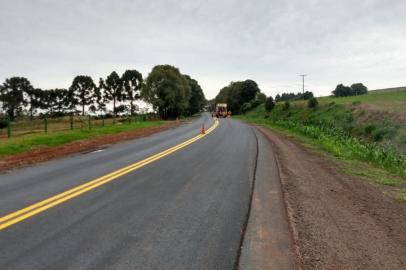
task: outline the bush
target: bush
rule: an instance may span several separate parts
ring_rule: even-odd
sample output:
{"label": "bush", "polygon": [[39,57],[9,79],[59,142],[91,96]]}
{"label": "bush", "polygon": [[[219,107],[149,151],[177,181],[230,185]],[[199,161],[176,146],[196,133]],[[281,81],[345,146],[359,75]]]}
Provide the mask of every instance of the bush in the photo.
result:
{"label": "bush", "polygon": [[309,99],[308,102],[308,107],[311,108],[316,108],[318,104],[318,102],[316,98],[313,97]]}
{"label": "bush", "polygon": [[285,101],[282,107],[283,112],[284,111],[288,111],[290,107],[290,105],[291,105],[289,101]]}
{"label": "bush", "polygon": [[271,112],[275,106],[275,103],[272,97],[273,96],[271,96],[267,98],[265,103],[265,107],[266,111]]}

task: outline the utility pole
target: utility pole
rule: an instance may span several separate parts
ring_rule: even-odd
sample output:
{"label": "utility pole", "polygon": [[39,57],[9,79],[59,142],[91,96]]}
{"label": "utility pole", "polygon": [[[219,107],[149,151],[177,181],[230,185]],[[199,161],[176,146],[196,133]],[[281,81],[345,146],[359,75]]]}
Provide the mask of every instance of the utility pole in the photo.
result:
{"label": "utility pole", "polygon": [[308,75],[306,74],[301,74],[303,75],[298,75],[302,77],[302,94],[304,100],[304,78]]}

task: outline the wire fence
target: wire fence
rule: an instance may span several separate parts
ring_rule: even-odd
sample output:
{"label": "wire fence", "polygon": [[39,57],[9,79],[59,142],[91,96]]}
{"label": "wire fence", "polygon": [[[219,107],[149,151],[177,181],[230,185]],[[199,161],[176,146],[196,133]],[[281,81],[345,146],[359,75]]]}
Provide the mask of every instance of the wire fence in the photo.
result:
{"label": "wire fence", "polygon": [[157,114],[143,114],[145,115],[123,116],[118,117],[84,116],[76,116],[50,117],[36,117],[32,118],[28,117],[21,117],[17,118],[13,121],[9,121],[8,119],[0,119],[0,139],[4,139],[32,134],[47,133],[74,130],[83,130],[107,126],[127,124],[144,121],[156,121],[161,119]]}

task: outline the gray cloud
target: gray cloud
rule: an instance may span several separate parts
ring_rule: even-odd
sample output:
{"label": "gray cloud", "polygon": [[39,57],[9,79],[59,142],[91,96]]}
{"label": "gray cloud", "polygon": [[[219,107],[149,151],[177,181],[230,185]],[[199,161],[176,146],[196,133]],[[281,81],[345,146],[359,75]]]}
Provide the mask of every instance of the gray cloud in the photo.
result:
{"label": "gray cloud", "polygon": [[320,95],[327,95],[339,83],[363,82],[370,88],[377,88],[406,85],[406,2],[402,0],[392,1],[344,1],[312,0],[214,1],[210,0],[190,1],[129,1],[62,1],[42,0],[10,1],[0,0],[0,82],[9,76],[19,75],[28,77],[35,86],[46,88],[69,86],[74,76],[78,74],[89,74],[96,80],[114,70],[121,72],[128,68],[137,68],[146,76],[154,65],[168,63],[176,66],[199,81],[208,97],[213,97],[221,87],[232,81],[250,78],[256,80],[265,93],[272,94],[283,91],[298,91],[301,86],[298,74],[307,73],[307,87]]}

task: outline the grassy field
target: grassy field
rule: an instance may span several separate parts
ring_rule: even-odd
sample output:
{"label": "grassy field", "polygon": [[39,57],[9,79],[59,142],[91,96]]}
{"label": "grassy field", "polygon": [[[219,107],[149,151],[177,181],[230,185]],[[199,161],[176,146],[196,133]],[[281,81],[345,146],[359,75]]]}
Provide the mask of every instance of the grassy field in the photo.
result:
{"label": "grassy field", "polygon": [[[89,129],[89,123],[91,127],[97,127],[113,125],[115,120],[116,123],[123,123],[148,120],[157,120],[157,116],[151,115],[137,115],[130,118],[126,116],[117,117],[114,121],[113,117],[107,118],[97,118],[93,116],[89,118],[89,116],[76,116],[52,117],[45,119],[37,117],[31,119],[28,117],[19,118],[9,124],[11,124],[11,137],[21,136],[25,136],[28,134],[32,134],[45,133],[45,129],[48,133],[80,129]],[[5,139],[7,139],[7,128],[2,128],[0,131],[0,144]]]}
{"label": "grassy field", "polygon": [[244,115],[237,117],[244,120],[276,129],[301,140],[308,146],[329,152],[336,158],[346,163],[348,172],[367,178],[374,179],[375,182],[386,185],[396,186],[406,184],[406,128],[405,122],[406,116],[406,89],[397,89],[393,90],[386,90],[372,91],[367,95],[352,97],[337,98],[331,97],[319,97],[319,106],[314,109],[307,108],[305,101],[292,102],[289,108],[284,107],[284,103],[278,103],[271,113],[266,112],[263,104]]}
{"label": "grassy field", "polygon": [[14,137],[0,141],[0,157],[21,153],[33,149],[44,146],[52,147],[61,145],[75,141],[80,140],[97,137],[102,135],[113,134],[132,130],[161,125],[165,122],[162,121],[142,121],[138,122],[135,122],[105,126],[94,126],[90,129],[80,129],[64,131],[36,134],[31,134],[23,136]]}
{"label": "grassy field", "polygon": [[[406,87],[401,87],[397,88],[385,89],[369,91],[367,95],[354,96],[344,97],[332,97],[334,96],[319,97],[318,100],[320,105],[327,105],[331,103],[342,105],[351,106],[364,104],[368,106],[372,109],[381,110],[388,112],[397,112],[404,113],[406,110]],[[295,103],[299,105],[305,105],[305,101],[296,101]]]}

